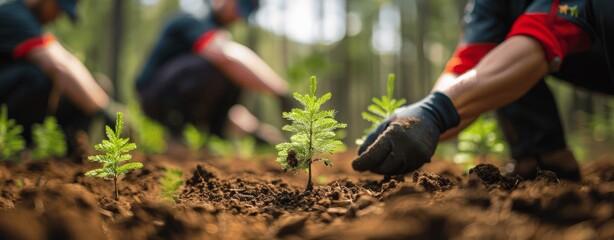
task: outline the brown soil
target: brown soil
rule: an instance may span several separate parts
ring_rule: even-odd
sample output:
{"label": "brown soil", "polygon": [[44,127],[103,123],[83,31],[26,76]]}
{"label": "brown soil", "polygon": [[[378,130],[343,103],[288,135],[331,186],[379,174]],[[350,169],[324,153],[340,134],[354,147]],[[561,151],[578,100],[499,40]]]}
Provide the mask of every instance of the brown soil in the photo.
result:
{"label": "brown soil", "polygon": [[[120,181],[120,201],[113,200],[112,182],[84,176],[84,172],[96,166],[89,163],[75,163],[67,161],[47,161],[0,164],[0,239],[293,239],[299,238],[318,239],[614,239],[614,161],[600,161],[583,164],[583,182],[576,183],[560,180],[551,172],[541,170],[536,180],[527,181],[514,177],[502,176],[494,165],[481,164],[472,169],[468,175],[461,175],[454,165],[438,160],[409,175],[384,180],[382,176],[353,172],[350,165],[354,151],[333,156],[335,168],[327,168],[321,164],[314,164],[315,189],[304,193],[306,174],[284,174],[271,156],[252,160],[210,158],[202,161],[188,160],[180,156],[134,157],[145,164],[145,168],[131,172]],[[159,182],[165,169],[170,167],[183,169],[184,181],[176,203],[161,197]]]}

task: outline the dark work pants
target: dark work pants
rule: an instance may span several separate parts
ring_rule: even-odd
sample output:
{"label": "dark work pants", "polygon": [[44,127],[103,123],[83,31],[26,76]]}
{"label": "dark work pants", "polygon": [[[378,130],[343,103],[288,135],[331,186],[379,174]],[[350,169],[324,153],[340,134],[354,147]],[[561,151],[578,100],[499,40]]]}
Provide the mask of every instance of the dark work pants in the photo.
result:
{"label": "dark work pants", "polygon": [[[34,65],[26,62],[22,62],[0,67],[0,104],[7,104],[9,118],[15,119],[17,123],[24,127],[23,136],[26,141],[30,144],[32,141],[32,133],[31,128],[34,123],[41,123],[48,114],[48,102],[51,89],[51,80],[43,73],[41,69]],[[69,154],[76,147],[75,134],[78,130],[87,130],[92,119],[86,115],[67,99],[62,97],[55,115],[67,138],[69,149]]]}
{"label": "dark work pants", "polygon": [[[561,149],[566,148],[566,143],[562,125],[554,98],[543,79],[523,96],[510,104],[497,110],[497,118],[510,145],[512,157],[516,159],[528,157],[534,157]],[[564,61],[559,72],[551,74],[560,79],[582,88],[607,94],[614,95],[614,80],[610,75],[607,61],[603,54],[603,48],[602,44],[596,44],[589,52],[569,55]]]}
{"label": "dark work pants", "polygon": [[192,54],[188,54],[177,58],[167,64],[159,70],[149,84],[138,88],[142,108],[146,115],[168,127],[173,135],[179,137],[185,124],[190,123],[202,128],[208,128],[210,133],[221,136],[226,123],[228,110],[238,101],[241,89],[219,70],[204,58]]}

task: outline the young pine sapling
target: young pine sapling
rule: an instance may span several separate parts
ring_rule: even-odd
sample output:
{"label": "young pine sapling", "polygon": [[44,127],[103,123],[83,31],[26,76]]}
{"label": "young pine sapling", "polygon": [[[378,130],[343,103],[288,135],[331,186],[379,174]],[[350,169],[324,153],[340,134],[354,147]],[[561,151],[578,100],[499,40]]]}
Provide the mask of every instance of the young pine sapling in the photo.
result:
{"label": "young pine sapling", "polygon": [[23,131],[23,126],[16,124],[15,119],[8,119],[8,111],[6,105],[2,105],[0,112],[0,159],[5,160],[16,159],[18,153],[25,149],[25,141],[21,135]]}
{"label": "young pine sapling", "polygon": [[[476,165],[481,162],[485,162],[487,154],[502,155],[505,150],[505,145],[503,137],[499,130],[497,122],[495,118],[482,115],[473,123],[458,134],[457,148],[458,153],[454,155],[453,161],[457,164],[463,165],[465,172]],[[479,160],[476,162],[476,157]]]}
{"label": "young pine sapling", "polygon": [[393,99],[394,88],[395,74],[388,74],[387,91],[387,95],[381,97],[381,99],[376,98],[372,98],[372,103],[367,107],[368,112],[362,112],[362,118],[372,123],[371,127],[365,130],[365,135],[361,138],[356,140],[356,144],[360,145],[365,141],[366,135],[376,128],[382,121],[392,115],[397,108],[405,104],[406,100],[402,98],[400,99]]}
{"label": "young pine sapling", "polygon": [[135,130],[137,136],[136,141],[138,143],[140,151],[146,155],[157,154],[163,153],[167,148],[165,140],[166,130],[162,125],[153,120],[149,118],[144,114],[140,108],[138,103],[132,102],[128,104],[128,108],[131,113],[132,118],[131,125],[132,129]]}
{"label": "young pine sapling", "polygon": [[45,118],[42,124],[34,124],[32,130],[32,134],[33,140],[35,147],[33,151],[33,159],[43,159],[53,157],[64,157],[67,150],[66,139],[64,134],[60,128],[55,117],[49,116]]}
{"label": "young pine sapling", "polygon": [[143,164],[139,162],[122,163],[131,159],[133,157],[126,152],[136,149],[136,144],[129,142],[130,138],[122,138],[121,135],[124,122],[122,113],[118,112],[114,131],[107,124],[106,129],[106,134],[109,140],[102,140],[102,143],[94,145],[95,150],[104,152],[105,154],[91,156],[87,159],[94,162],[99,162],[104,165],[100,168],[91,170],[85,173],[85,175],[90,177],[95,176],[103,178],[110,178],[114,180],[115,199],[118,200],[119,191],[118,190],[117,183],[118,177],[125,174],[130,170],[142,168]]}
{"label": "young pine sapling", "polygon": [[165,198],[174,202],[178,200],[178,193],[177,193],[183,182],[183,174],[181,170],[172,168],[168,168],[164,170],[164,174],[160,180],[162,194]]}
{"label": "young pine sapling", "polygon": [[191,153],[194,157],[199,158],[201,149],[205,146],[207,138],[207,134],[201,131],[195,126],[192,124],[187,124],[183,129],[183,136],[185,140],[187,146]]}
{"label": "young pine sapling", "polygon": [[310,80],[310,94],[304,94],[294,93],[294,98],[299,101],[304,108],[292,108],[290,112],[284,112],[283,117],[291,121],[291,124],[285,125],[282,129],[293,133],[289,142],[281,143],[276,146],[278,153],[277,162],[281,165],[284,170],[290,169],[294,173],[301,170],[306,170],[309,175],[306,191],[311,191],[313,187],[311,169],[311,163],[318,161],[322,161],[325,165],[333,167],[329,159],[323,158],[313,158],[316,153],[332,153],[338,145],[343,143],[336,138],[335,130],[341,128],[346,128],[346,124],[337,122],[334,118],[335,110],[320,110],[322,104],[326,103],[333,95],[329,92],[320,97],[316,96],[317,79],[313,75]]}

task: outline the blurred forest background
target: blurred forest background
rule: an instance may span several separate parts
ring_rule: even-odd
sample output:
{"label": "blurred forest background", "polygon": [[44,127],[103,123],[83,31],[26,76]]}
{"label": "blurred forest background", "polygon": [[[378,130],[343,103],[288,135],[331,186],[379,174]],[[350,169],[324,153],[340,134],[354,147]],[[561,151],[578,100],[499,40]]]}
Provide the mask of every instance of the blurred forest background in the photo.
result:
{"label": "blurred forest background", "polygon": [[[345,141],[351,148],[369,125],[360,115],[374,97],[385,95],[387,74],[396,73],[395,98],[405,98],[411,103],[425,96],[455,49],[462,28],[460,23],[466,0],[261,0],[261,9],[245,23],[237,24],[230,29],[237,41],[250,47],[291,83],[292,90],[306,92],[309,76],[318,76],[320,94],[327,90],[334,94],[329,108],[338,110],[337,120],[348,124]],[[74,25],[65,17],[47,28],[99,78],[107,78],[116,84],[115,98],[123,102],[135,101],[133,82],[166,20],[181,10],[196,14],[205,14],[209,9],[203,0],[81,0],[79,7],[80,20]],[[548,79],[553,88],[568,135],[568,141],[581,160],[592,159],[614,152],[611,148],[614,138],[614,99],[571,88],[568,84]],[[281,126],[281,115],[273,98],[248,93],[243,99],[249,109],[264,120],[277,126]],[[439,148],[439,153],[446,156],[457,147],[453,141]]]}

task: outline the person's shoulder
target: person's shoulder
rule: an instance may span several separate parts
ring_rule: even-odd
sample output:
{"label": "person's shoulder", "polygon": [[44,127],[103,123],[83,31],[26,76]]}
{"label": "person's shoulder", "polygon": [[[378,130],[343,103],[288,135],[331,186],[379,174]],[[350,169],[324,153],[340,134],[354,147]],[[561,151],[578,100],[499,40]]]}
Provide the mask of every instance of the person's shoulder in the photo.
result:
{"label": "person's shoulder", "polygon": [[19,0],[0,0],[0,24],[4,27],[8,27],[19,28],[22,30],[32,30],[39,31],[42,27],[33,14],[28,8],[23,1]]}
{"label": "person's shoulder", "polygon": [[211,17],[207,15],[205,16],[200,16],[188,13],[183,12],[175,15],[171,17],[168,21],[166,25],[166,31],[175,31],[179,30],[190,31],[193,29],[197,28],[199,29],[204,27],[211,28],[215,28],[215,24]]}

